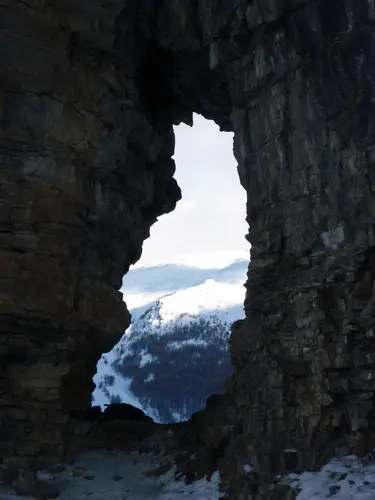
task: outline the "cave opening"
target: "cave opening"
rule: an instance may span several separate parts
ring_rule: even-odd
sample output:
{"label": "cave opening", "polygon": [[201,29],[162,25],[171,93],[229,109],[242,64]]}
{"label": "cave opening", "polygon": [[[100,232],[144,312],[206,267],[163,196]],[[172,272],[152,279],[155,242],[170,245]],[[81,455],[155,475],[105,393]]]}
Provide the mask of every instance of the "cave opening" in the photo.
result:
{"label": "cave opening", "polygon": [[141,258],[124,277],[122,291],[128,308],[132,315],[132,325],[110,352],[104,353],[98,363],[94,381],[96,386],[92,398],[92,404],[101,406],[103,411],[108,404],[127,403],[141,409],[159,423],[185,422],[195,412],[203,408],[208,397],[224,391],[224,385],[232,370],[228,342],[231,324],[236,320],[243,318],[244,286],[249,257],[249,247],[245,237],[247,230],[245,218],[246,194],[239,181],[233,151],[233,133],[219,131],[218,125],[195,114],[193,127],[182,124],[175,127],[175,177],[182,190],[182,199],[172,213],[163,216],[151,229],[151,237],[145,241]]}

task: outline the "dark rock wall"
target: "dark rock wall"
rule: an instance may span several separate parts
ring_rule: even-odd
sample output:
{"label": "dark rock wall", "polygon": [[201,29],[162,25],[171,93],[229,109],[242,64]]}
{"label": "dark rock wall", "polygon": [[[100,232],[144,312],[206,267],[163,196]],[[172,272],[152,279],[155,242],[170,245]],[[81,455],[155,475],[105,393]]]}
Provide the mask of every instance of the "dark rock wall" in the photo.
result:
{"label": "dark rock wall", "polygon": [[0,79],[1,99],[1,252],[0,311],[2,315],[0,346],[1,445],[23,443],[23,452],[33,453],[69,431],[68,411],[88,405],[91,375],[98,355],[113,345],[129,321],[117,290],[128,266],[139,258],[142,242],[157,216],[173,208],[180,194],[174,180],[172,123],[190,122],[193,110],[215,120],[223,129],[235,131],[235,153],[241,182],[248,194],[247,213],[252,259],[247,282],[246,321],[235,326],[231,342],[234,375],[228,382],[228,394],[209,416],[210,426],[201,431],[207,446],[226,445],[221,468],[227,490],[253,488],[241,472],[250,459],[260,471],[312,465],[327,453],[350,451],[351,443],[372,432],[374,383],[373,280],[375,276],[374,231],[374,110],[375,8],[372,0],[231,0],[163,0],[30,1],[1,1],[1,48]]}
{"label": "dark rock wall", "polygon": [[251,492],[253,478],[244,473],[243,466],[251,461],[259,471],[276,471],[313,466],[334,453],[358,451],[360,440],[367,441],[367,451],[373,448],[375,371],[374,320],[374,178],[374,68],[371,62],[374,57],[375,13],[372,2],[325,1],[238,2],[237,8],[222,7],[222,18],[218,9],[204,24],[208,36],[215,40],[211,45],[211,65],[224,63],[233,107],[231,116],[235,133],[235,150],[241,181],[248,194],[247,214],[252,260],[249,268],[245,306],[247,320],[235,326],[231,341],[234,376],[229,380],[227,409],[214,408],[205,422],[217,421],[222,434],[209,429],[206,440],[216,446],[219,436],[227,443],[222,472],[232,480],[232,494],[241,483],[243,491]]}
{"label": "dark rock wall", "polygon": [[1,189],[0,208],[1,274],[0,289],[0,455],[38,455],[61,452],[69,437],[68,413],[91,405],[92,378],[99,355],[113,346],[130,322],[119,291],[123,275],[141,254],[141,246],[157,216],[173,209],[181,193],[172,177],[174,172],[172,123],[160,128],[146,117],[138,80],[149,36],[136,2],[120,1],[29,1],[8,1],[0,2],[0,124]]}

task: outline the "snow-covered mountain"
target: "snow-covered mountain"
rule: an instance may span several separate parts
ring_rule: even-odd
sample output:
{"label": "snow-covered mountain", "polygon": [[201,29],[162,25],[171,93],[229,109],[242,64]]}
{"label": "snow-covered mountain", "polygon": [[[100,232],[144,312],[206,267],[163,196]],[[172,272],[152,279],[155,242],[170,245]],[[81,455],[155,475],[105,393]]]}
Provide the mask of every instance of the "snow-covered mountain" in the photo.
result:
{"label": "snow-covered mountain", "polygon": [[[220,251],[214,254],[206,253],[186,254],[167,263],[159,262],[139,267],[134,267],[124,278],[121,290],[128,306],[129,310],[150,303],[166,294],[188,288],[202,283],[209,278],[218,281],[243,283],[245,279],[247,263],[249,256],[249,252]],[[246,264],[244,269],[244,261]]]}
{"label": "snow-covered mountain", "polygon": [[243,317],[244,284],[248,263],[246,259],[240,258],[230,262],[211,259],[212,267],[207,267],[207,259],[201,266],[179,262],[136,268],[126,275],[122,291],[132,313],[132,325],[111,352],[103,355],[98,364],[98,370],[94,380],[96,387],[93,396],[93,404],[105,405],[111,402],[126,402],[142,409],[158,422],[182,421],[188,419],[192,413],[203,407],[208,396],[214,393],[222,392],[225,379],[232,373],[228,349],[228,338],[232,322]]}

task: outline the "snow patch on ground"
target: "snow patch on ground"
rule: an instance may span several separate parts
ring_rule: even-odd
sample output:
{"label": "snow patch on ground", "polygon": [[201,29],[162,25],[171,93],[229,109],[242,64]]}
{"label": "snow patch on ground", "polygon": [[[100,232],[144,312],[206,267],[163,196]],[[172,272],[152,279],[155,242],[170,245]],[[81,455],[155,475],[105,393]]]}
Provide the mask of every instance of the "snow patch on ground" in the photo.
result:
{"label": "snow patch on ground", "polygon": [[[215,472],[210,481],[203,479],[188,485],[175,479],[174,468],[160,477],[152,473],[168,459],[151,453],[147,454],[99,451],[87,453],[78,458],[74,463],[57,472],[49,471],[42,471],[37,475],[42,479],[58,487],[60,500],[81,500],[89,498],[93,500],[148,500],[156,499],[171,500],[183,499],[206,500],[216,500],[220,499],[219,486],[219,474]],[[280,481],[292,486],[297,492],[296,500],[375,500],[375,462],[363,463],[354,456],[333,459],[319,471],[299,474],[290,474]],[[35,500],[35,497],[20,497],[8,488],[0,486],[0,500]],[[245,472],[251,472],[252,466],[245,465]]]}
{"label": "snow patch on ground", "polygon": [[375,500],[375,461],[365,464],[354,456],[348,456],[346,457],[333,459],[320,470],[315,472],[309,471],[299,475],[295,474],[288,475],[282,482],[286,483],[292,486],[298,493],[296,500],[325,500],[329,498],[333,500]]}
{"label": "snow patch on ground", "polygon": [[[219,499],[218,485],[219,481],[218,473],[214,474],[211,481],[203,480],[187,485],[183,482],[175,480],[173,470],[162,476],[158,477],[149,473],[160,467],[160,459],[151,454],[146,455],[135,453],[128,454],[102,451],[100,452],[92,452],[82,455],[75,463],[56,473],[47,471],[43,472],[42,476],[60,491],[59,500],[81,500],[85,499],[96,500],[150,500],[155,499],[174,500],[187,498],[197,500],[214,500]],[[34,497],[20,497],[10,490],[0,486],[0,500],[35,500]]]}

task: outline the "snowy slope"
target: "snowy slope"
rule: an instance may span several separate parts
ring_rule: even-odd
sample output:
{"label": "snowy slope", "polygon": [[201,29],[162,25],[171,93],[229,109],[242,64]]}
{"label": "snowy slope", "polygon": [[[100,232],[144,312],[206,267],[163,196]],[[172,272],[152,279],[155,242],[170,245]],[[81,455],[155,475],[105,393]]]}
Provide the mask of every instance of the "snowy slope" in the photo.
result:
{"label": "snowy slope", "polygon": [[[198,255],[187,256],[179,261],[151,266],[146,266],[134,268],[124,277],[122,291],[129,310],[150,303],[167,294],[198,285],[209,279],[215,280],[219,282],[233,282],[237,283],[245,281],[247,262],[248,258],[243,258],[242,254],[223,253],[218,256],[202,256]],[[228,261],[229,257],[234,257],[232,260]]]}
{"label": "snowy slope", "polygon": [[183,323],[188,323],[199,316],[201,318],[208,318],[212,317],[219,318],[230,323],[243,316],[242,310],[244,298],[244,291],[242,283],[223,283],[212,279],[208,279],[203,283],[166,295],[155,302],[147,308],[143,307],[132,310],[133,320],[133,325],[137,325],[137,330],[141,329],[146,333],[157,335],[163,334],[171,328],[173,328],[176,322]]}
{"label": "snowy slope", "polygon": [[111,366],[117,359],[116,350],[111,351],[102,356],[97,365],[97,372],[93,379],[96,387],[93,393],[93,399],[92,404],[101,406],[103,411],[110,402],[121,402],[129,404],[144,411],[148,415],[156,421],[158,421],[159,417],[156,411],[147,405],[140,402],[130,389],[131,379],[124,377]]}
{"label": "snowy slope", "polygon": [[348,457],[334,458],[319,471],[307,471],[299,475],[295,474],[291,474],[281,481],[290,485],[296,494],[296,500],[324,500],[330,498],[337,500],[375,500],[375,463],[373,457],[369,456],[369,460],[360,460],[354,456],[346,456]]}
{"label": "snowy slope", "polygon": [[[243,317],[244,284],[248,262],[241,258],[229,263],[223,259],[224,267],[219,267],[219,260],[211,259],[212,267],[190,267],[181,263],[136,268],[129,272],[124,281],[124,299],[139,306],[131,308],[132,324],[121,340],[110,353],[104,354],[98,364],[98,371],[94,379],[96,386],[93,396],[94,403],[103,406],[112,400],[127,402],[141,408],[158,421],[178,421],[188,419],[190,414],[203,406],[207,397],[214,392],[222,392],[224,381],[232,373],[228,350],[228,339],[231,323]],[[157,300],[150,301],[157,294]]]}

